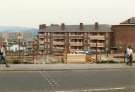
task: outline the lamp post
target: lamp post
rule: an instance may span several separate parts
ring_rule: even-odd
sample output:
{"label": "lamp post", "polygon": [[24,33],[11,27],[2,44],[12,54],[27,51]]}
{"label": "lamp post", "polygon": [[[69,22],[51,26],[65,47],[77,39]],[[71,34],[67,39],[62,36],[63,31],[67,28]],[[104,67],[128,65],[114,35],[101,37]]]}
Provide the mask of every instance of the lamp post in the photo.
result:
{"label": "lamp post", "polygon": [[35,48],[35,44],[33,40],[32,46],[33,44],[33,65],[35,62],[34,63],[35,58],[35,50],[34,52]]}
{"label": "lamp post", "polygon": [[98,58],[97,53],[98,55],[97,46],[97,38],[96,40],[96,63],[98,63]]}
{"label": "lamp post", "polygon": [[19,60],[21,58],[20,53],[20,39],[18,39],[19,49],[18,47],[19,53]]}
{"label": "lamp post", "polygon": [[17,32],[16,34],[18,41],[18,47],[19,45],[18,50],[18,60],[22,59],[21,58],[20,48],[21,42],[22,37],[23,39],[23,34],[21,32]]}
{"label": "lamp post", "polygon": [[32,41],[32,46],[33,58],[33,65],[35,62],[36,56],[37,52],[36,54],[37,50],[37,42],[35,41],[37,41],[35,37],[33,43]]}

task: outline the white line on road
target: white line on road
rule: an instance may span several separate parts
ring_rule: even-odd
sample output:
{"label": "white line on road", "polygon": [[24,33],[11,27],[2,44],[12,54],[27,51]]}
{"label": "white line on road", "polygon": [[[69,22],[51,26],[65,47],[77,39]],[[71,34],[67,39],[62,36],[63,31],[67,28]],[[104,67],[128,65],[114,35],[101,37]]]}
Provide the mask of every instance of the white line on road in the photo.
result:
{"label": "white line on road", "polygon": [[94,92],[107,91],[120,90],[125,90],[127,88],[125,87],[119,87],[115,88],[105,88],[93,89],[80,90],[76,90],[68,91],[54,91],[57,92]]}
{"label": "white line on road", "polygon": [[86,92],[99,91],[105,91],[118,90],[123,90],[127,88],[125,87],[119,87],[117,88],[107,88],[95,89],[89,89],[86,91],[81,90],[83,91],[81,92]]}
{"label": "white line on road", "polygon": [[[46,72],[44,72],[40,71],[41,76],[45,79],[46,79],[49,85],[49,86],[54,87],[59,86],[59,84]],[[44,73],[46,74],[43,74]]]}

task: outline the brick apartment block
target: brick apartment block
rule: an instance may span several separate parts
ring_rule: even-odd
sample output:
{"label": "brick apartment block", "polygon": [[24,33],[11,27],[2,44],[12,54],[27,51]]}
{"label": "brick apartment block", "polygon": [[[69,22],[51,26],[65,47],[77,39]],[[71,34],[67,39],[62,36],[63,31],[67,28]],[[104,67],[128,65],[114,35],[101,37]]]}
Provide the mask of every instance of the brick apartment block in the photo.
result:
{"label": "brick apartment block", "polygon": [[85,25],[82,23],[79,24],[81,25],[65,25],[63,22],[61,25],[55,24],[51,24],[53,25],[48,26],[45,24],[41,24],[39,27],[38,35],[39,45],[39,53],[42,54],[63,54],[64,52],[69,53],[71,53],[77,50],[94,50],[103,51],[107,48],[110,48],[110,44],[111,36],[112,32],[111,27],[110,25],[102,24],[96,23],[92,25]]}
{"label": "brick apartment block", "polygon": [[109,49],[109,50],[113,47],[117,48],[121,48],[125,49],[128,45],[131,45],[135,50],[135,17],[133,17],[117,25],[109,25],[96,23],[92,25],[85,25],[82,23],[79,24],[81,25],[65,25],[63,22],[61,25],[55,24],[48,26],[45,24],[41,24],[39,27],[38,35],[39,47],[39,53],[42,54],[63,54],[64,52],[69,53],[71,53],[77,50],[94,50],[98,49],[99,52],[104,51],[107,49]]}

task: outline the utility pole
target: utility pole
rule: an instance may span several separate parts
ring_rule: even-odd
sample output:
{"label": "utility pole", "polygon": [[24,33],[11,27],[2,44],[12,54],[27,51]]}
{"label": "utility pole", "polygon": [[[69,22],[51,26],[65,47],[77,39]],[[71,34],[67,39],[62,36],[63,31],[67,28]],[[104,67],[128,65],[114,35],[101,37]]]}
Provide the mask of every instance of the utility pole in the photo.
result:
{"label": "utility pole", "polygon": [[18,39],[19,41],[19,59],[21,59],[20,50],[20,39]]}
{"label": "utility pole", "polygon": [[35,45],[34,40],[32,44],[33,48],[33,65],[35,62],[34,63],[35,56]]}
{"label": "utility pole", "polygon": [[20,51],[21,39],[23,38],[23,34],[21,32],[17,32],[16,34],[18,41],[18,46],[19,44],[18,50],[18,55],[19,53],[18,57],[18,60],[21,60],[21,55]]}
{"label": "utility pole", "polygon": [[98,63],[98,59],[97,54],[98,54],[97,47],[97,38],[96,40],[96,63]]}

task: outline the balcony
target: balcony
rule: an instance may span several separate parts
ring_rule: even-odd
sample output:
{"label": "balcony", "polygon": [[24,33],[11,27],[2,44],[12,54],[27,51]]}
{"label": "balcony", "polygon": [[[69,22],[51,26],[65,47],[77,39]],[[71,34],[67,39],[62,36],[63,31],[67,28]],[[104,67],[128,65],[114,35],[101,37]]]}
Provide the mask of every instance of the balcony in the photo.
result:
{"label": "balcony", "polygon": [[52,51],[55,52],[63,52],[64,51],[64,47],[53,47]]}
{"label": "balcony", "polygon": [[40,33],[44,33],[45,31],[45,29],[39,29],[38,33],[39,32]]}
{"label": "balcony", "polygon": [[53,36],[53,39],[65,39],[65,36]]}
{"label": "balcony", "polygon": [[44,40],[43,41],[39,41],[39,44],[44,44],[45,43]]}
{"label": "balcony", "polygon": [[85,36],[82,34],[69,34],[69,36]]}
{"label": "balcony", "polygon": [[53,40],[53,45],[64,45],[65,43],[64,42],[54,41]]}
{"label": "balcony", "polygon": [[82,36],[69,36],[69,39],[84,39],[84,37]]}
{"label": "balcony", "polygon": [[83,43],[81,42],[70,42],[70,46],[83,46]]}
{"label": "balcony", "polygon": [[44,45],[39,45],[39,50],[45,50],[45,49]]}
{"label": "balcony", "polygon": [[45,38],[44,34],[39,34],[39,36],[38,34],[39,38]]}
{"label": "balcony", "polygon": [[105,37],[103,36],[90,36],[90,40],[105,40]]}
{"label": "balcony", "polygon": [[[97,47],[105,47],[104,43],[97,43]],[[90,47],[96,47],[96,43],[90,43]]]}
{"label": "balcony", "polygon": [[53,36],[65,36],[64,32],[63,34],[53,34]]}

